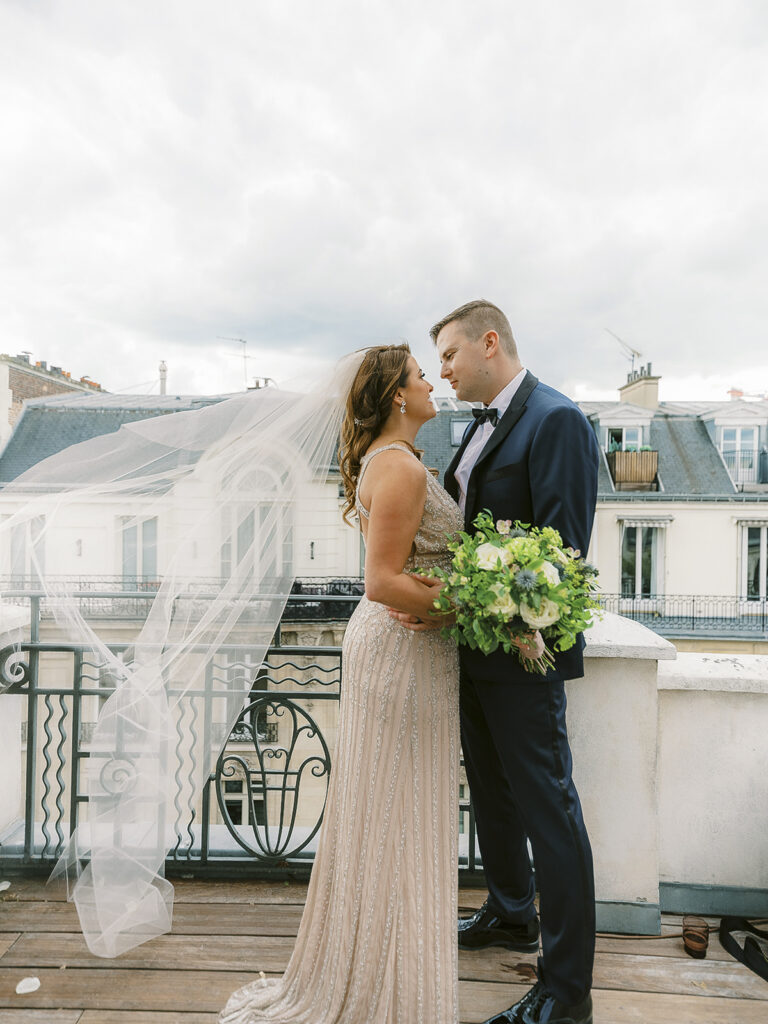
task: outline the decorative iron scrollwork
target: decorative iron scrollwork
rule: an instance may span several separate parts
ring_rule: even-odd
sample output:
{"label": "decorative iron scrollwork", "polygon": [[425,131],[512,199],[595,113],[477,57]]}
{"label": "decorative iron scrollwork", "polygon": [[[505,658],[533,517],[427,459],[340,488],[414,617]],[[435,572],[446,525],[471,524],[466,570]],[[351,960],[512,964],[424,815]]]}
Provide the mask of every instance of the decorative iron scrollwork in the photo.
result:
{"label": "decorative iron scrollwork", "polygon": [[[230,742],[248,742],[251,747],[247,752],[225,750],[218,759],[215,775],[216,794],[223,822],[241,847],[261,860],[275,862],[294,856],[308,845],[319,829],[324,811],[331,765],[330,752],[321,731],[310,714],[291,699],[290,695],[264,694],[249,703],[240,714],[230,734]],[[233,820],[233,791],[237,792],[245,811],[240,822]],[[316,788],[303,800],[307,782],[310,777],[324,784],[319,798]],[[271,741],[277,735],[277,744]]]}
{"label": "decorative iron scrollwork", "polygon": [[15,645],[11,645],[0,650],[0,692],[18,692],[30,681],[30,670],[28,660],[28,652]]}
{"label": "decorative iron scrollwork", "polygon": [[137,774],[134,762],[126,758],[112,758],[103,765],[99,774],[100,782],[106,792],[113,795],[119,795],[131,789],[136,782]]}

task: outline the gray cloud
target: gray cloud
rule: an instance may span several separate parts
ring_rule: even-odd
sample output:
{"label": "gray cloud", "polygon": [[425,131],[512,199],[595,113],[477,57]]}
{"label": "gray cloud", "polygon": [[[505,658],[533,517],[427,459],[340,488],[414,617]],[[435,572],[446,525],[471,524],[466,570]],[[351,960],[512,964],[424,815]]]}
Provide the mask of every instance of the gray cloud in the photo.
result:
{"label": "gray cloud", "polygon": [[238,344],[218,341],[219,335],[248,338],[251,372],[282,378],[358,345],[408,336],[425,367],[433,358],[425,332],[433,320],[469,297],[485,294],[509,311],[526,363],[555,385],[597,394],[620,384],[626,365],[606,326],[640,349],[665,377],[682,382],[691,374],[719,380],[725,370],[762,388],[766,291],[768,15],[758,0],[631,4],[601,0],[514,5],[505,2],[404,4],[192,2],[0,4],[0,31],[10,53],[0,69],[0,100],[10,153],[0,169],[1,350],[25,349],[118,390],[154,377],[159,357],[167,358],[176,391],[233,389],[243,385]]}

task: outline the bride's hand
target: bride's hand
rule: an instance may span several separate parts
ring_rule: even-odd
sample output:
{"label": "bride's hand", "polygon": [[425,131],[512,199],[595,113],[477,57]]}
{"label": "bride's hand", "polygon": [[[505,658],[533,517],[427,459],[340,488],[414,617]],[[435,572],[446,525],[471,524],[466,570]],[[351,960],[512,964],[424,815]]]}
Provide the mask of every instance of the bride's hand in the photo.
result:
{"label": "bride's hand", "polygon": [[[389,615],[406,628],[418,632],[436,629],[453,623],[454,615],[434,615],[427,621],[409,613],[400,611],[392,607],[388,607]],[[412,574],[412,578],[427,586],[439,589],[444,584],[438,579],[431,577]]]}

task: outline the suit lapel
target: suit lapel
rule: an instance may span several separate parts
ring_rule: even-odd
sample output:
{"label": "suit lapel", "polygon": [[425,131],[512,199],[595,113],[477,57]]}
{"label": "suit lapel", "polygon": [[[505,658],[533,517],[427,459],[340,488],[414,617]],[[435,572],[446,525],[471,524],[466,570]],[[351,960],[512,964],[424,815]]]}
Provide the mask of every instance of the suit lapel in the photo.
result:
{"label": "suit lapel", "polygon": [[527,401],[539,382],[529,370],[507,409],[495,428],[487,443],[480,453],[472,470],[468,483],[465,515],[467,522],[474,509],[475,493],[477,486],[477,472],[482,463],[499,447],[509,434],[524,412]]}

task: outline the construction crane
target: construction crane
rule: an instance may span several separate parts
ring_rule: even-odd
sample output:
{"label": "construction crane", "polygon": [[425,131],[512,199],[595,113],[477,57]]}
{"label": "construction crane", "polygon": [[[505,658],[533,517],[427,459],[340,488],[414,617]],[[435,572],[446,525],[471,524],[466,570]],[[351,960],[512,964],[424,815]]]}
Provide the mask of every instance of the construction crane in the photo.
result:
{"label": "construction crane", "polygon": [[631,371],[634,371],[634,364],[635,358],[640,359],[642,358],[642,353],[632,347],[625,342],[621,338],[608,328],[603,329],[616,340],[617,340],[624,350],[626,356],[631,362]]}

